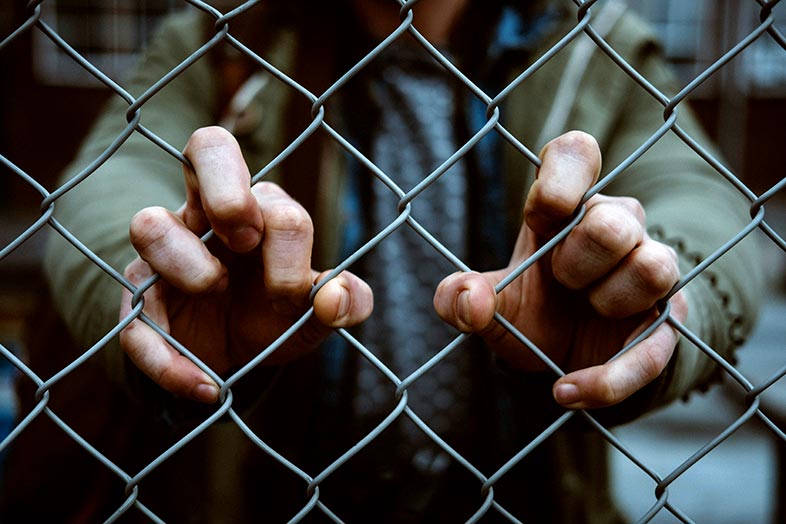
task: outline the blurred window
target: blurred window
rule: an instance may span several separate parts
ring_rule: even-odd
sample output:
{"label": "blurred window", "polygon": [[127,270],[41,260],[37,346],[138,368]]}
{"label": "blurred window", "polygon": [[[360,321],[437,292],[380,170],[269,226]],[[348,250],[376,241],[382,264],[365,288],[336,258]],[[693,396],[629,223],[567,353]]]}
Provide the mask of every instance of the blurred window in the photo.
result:
{"label": "blurred window", "polygon": [[[663,43],[665,52],[684,84],[696,77],[754,30],[760,23],[760,5],[757,1],[719,0],[629,0],[630,5],[652,23]],[[783,90],[786,86],[786,55],[775,40],[765,33],[743,52],[740,60],[734,60],[720,72],[708,80],[696,94],[700,96],[715,96],[721,88],[731,88],[735,91],[754,96],[783,96]],[[786,9],[779,7],[774,12],[775,24],[782,32],[786,31]]]}
{"label": "blurred window", "polygon": [[[744,65],[745,76],[748,80],[752,88],[751,90],[754,95],[783,97],[786,84],[786,54],[777,42],[768,35],[766,38],[760,38],[747,53]],[[786,33],[786,9],[774,10],[775,18],[775,25],[782,33]]]}
{"label": "blurred window", "polygon": [[[175,0],[54,0],[42,4],[42,19],[49,25],[73,48],[107,75],[116,80],[120,79],[130,67],[138,52],[142,48],[162,16],[182,3]],[[40,32],[35,32],[34,49],[34,70],[38,81],[50,85],[91,85],[98,82],[66,55],[66,53]]]}

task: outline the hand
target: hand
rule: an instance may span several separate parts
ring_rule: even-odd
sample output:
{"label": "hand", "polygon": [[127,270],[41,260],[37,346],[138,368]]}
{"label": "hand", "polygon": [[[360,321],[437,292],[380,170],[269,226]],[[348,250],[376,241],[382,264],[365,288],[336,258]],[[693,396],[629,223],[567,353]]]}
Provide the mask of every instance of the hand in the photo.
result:
{"label": "hand", "polygon": [[[586,213],[581,221],[559,244],[496,295],[493,287],[567,225],[588,189],[598,180],[601,162],[600,150],[591,135],[572,131],[548,143],[541,153],[542,166],[527,198],[524,211],[525,218],[510,263],[506,269],[485,273],[457,273],[441,281],[433,301],[439,316],[462,331],[479,333],[494,351],[512,367],[530,371],[546,370],[546,366],[492,317],[499,312],[568,374],[557,380],[552,391],[557,402],[571,409],[602,407],[618,403],[657,377],[665,368],[679,339],[677,331],[665,323],[619,358],[608,361],[657,318],[656,303],[665,297],[680,277],[676,254],[670,247],[652,240],[646,233],[644,211],[636,199],[595,195],[586,202]],[[670,298],[672,316],[682,322],[687,315],[687,303],[681,291]]]}
{"label": "hand", "polygon": [[[308,298],[313,284],[325,276],[310,268],[314,227],[307,212],[277,185],[265,182],[250,186],[250,175],[236,140],[222,128],[204,128],[193,133],[184,152],[194,168],[185,168],[187,201],[177,212],[155,207],[143,209],[132,220],[129,237],[139,256],[125,269],[125,276],[137,286],[156,273],[162,278],[144,294],[144,313],[219,374],[249,361],[301,317],[310,306]],[[219,389],[215,381],[180,353],[144,322],[135,319],[120,335],[120,343],[134,364],[163,388],[179,396],[210,403],[217,401]],[[265,360],[265,364],[280,364],[316,347],[332,328],[349,327],[366,319],[371,313],[373,300],[370,288],[357,277],[345,271],[326,283],[313,298],[314,315],[297,333]],[[121,319],[131,312],[132,293],[123,291]],[[199,238],[212,227],[216,235],[205,244]]]}

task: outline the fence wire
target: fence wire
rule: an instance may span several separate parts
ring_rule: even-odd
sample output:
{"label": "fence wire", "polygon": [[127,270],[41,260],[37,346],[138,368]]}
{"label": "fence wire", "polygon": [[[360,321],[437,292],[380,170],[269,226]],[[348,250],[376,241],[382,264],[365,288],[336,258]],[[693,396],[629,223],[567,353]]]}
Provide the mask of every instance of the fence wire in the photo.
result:
{"label": "fence wire", "polygon": [[[218,45],[227,44],[252,59],[258,68],[311,104],[311,123],[267,165],[253,176],[252,184],[264,179],[311,136],[320,129],[383,183],[398,201],[398,217],[347,257],[311,291],[311,298],[329,279],[350,268],[399,228],[412,228],[458,271],[471,271],[470,267],[437,239],[412,216],[412,204],[487,135],[498,135],[536,167],[541,163],[537,155],[501,123],[507,97],[567,46],[584,36],[663,107],[663,124],[585,195],[583,202],[604,189],[668,133],[673,133],[749,201],[750,223],[678,281],[668,298],[689,284],[749,235],[761,231],[779,250],[786,251],[786,242],[768,222],[764,207],[784,189],[786,177],[760,195],[754,192],[715,156],[680,127],[679,107],[705,82],[756,41],[769,38],[786,52],[786,38],[774,24],[773,10],[780,1],[749,0],[758,6],[760,24],[672,97],[665,94],[639,73],[607,42],[598,27],[608,23],[594,14],[610,1],[574,0],[575,26],[498,93],[487,93],[419,32],[412,13],[417,0],[401,1],[400,22],[396,29],[322,93],[314,93],[249,48],[231,33],[232,21],[259,2],[251,0],[225,13],[200,0],[183,1],[215,18],[215,33],[202,47],[136,97],[88,61],[41,18],[43,0],[29,2],[27,19],[0,42],[0,52],[29,32],[40,32],[75,62],[128,104],[125,130],[88,167],[62,185],[49,192],[35,176],[15,164],[13,151],[0,151],[0,161],[6,170],[23,180],[40,195],[40,217],[0,251],[0,262],[44,229],[61,236],[134,296],[132,311],[81,356],[47,379],[8,348],[0,345],[0,354],[17,368],[23,379],[36,384],[35,409],[21,415],[10,433],[0,444],[0,451],[26,436],[26,429],[36,418],[47,417],[125,485],[126,500],[105,522],[115,522],[128,512],[140,512],[153,522],[165,521],[146,505],[139,488],[144,479],[218,421],[234,423],[257,448],[301,481],[307,502],[290,520],[298,523],[315,511],[338,523],[344,520],[321,497],[320,486],[401,418],[408,418],[432,441],[476,479],[482,502],[467,522],[477,522],[490,511],[512,522],[520,522],[495,496],[495,486],[532,451],[573,418],[582,418],[656,484],[651,508],[638,517],[638,522],[650,522],[661,511],[670,512],[679,522],[690,523],[694,521],[669,499],[669,486],[742,427],[755,420],[764,424],[778,440],[786,442],[786,434],[762,405],[761,397],[786,374],[786,364],[761,382],[752,381],[703,340],[670,315],[669,303],[664,300],[659,318],[622,351],[640,342],[662,324],[667,322],[716,362],[745,399],[746,409],[720,433],[667,475],[657,474],[590,411],[566,411],[496,471],[481,470],[450,445],[408,403],[408,389],[452,353],[471,335],[460,334],[410,375],[399,376],[347,329],[336,330],[350,347],[377,369],[395,390],[395,406],[375,428],[320,471],[306,471],[258,436],[236,408],[233,387],[274,353],[314,315],[313,306],[272,344],[261,349],[256,357],[224,380],[143,313],[144,295],[158,280],[158,275],[135,287],[122,273],[93,252],[53,216],[58,200],[91,176],[136,132],[182,163],[189,164],[183,153],[140,123],[142,109],[153,96]],[[76,431],[50,407],[54,386],[98,353],[136,318],[144,322],[210,375],[221,387],[220,403],[206,419],[139,471],[126,471]],[[406,32],[432,57],[486,107],[487,122],[438,167],[410,190],[401,187],[325,120],[327,101]],[[498,293],[562,241],[583,217],[583,207],[565,228],[497,285]],[[499,313],[494,318],[560,377],[566,372]]]}

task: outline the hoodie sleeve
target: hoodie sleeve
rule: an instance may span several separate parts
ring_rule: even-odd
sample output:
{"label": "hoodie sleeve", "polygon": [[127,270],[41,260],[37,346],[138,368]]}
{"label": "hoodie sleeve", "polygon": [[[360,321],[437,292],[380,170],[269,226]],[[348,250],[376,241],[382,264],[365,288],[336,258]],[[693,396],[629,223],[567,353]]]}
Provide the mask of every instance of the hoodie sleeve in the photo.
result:
{"label": "hoodie sleeve", "polygon": [[[60,179],[61,187],[73,186],[54,202],[54,217],[65,230],[111,268],[108,272],[89,259],[61,234],[54,232],[49,236],[45,253],[44,268],[55,306],[84,352],[117,326],[121,284],[109,274],[112,269],[120,274],[136,254],[128,239],[128,227],[132,216],[142,208],[155,204],[175,209],[185,201],[182,168],[176,159],[138,131],[133,131],[126,140],[120,139],[130,127],[126,117],[130,104],[120,95],[114,95],[82,145],[76,157]],[[214,112],[214,83],[205,57],[185,67],[185,69],[146,101],[139,110],[140,124],[179,152],[194,129],[212,123]],[[180,13],[166,20],[123,87],[135,98],[147,97],[150,89],[202,45],[199,19],[195,14]],[[123,379],[125,360],[115,336],[98,354],[114,378]],[[113,147],[114,142],[123,142],[115,152]],[[112,153],[106,162],[100,160],[107,153]],[[192,89],[197,84],[203,89]]]}
{"label": "hoodie sleeve", "polygon": [[[648,232],[653,238],[674,248],[678,255],[682,276],[687,275],[699,264],[718,253],[723,247],[751,224],[751,202],[726,177],[725,167],[718,169],[688,143],[695,142],[708,155],[722,165],[724,160],[698,123],[687,101],[680,102],[672,113],[665,111],[664,105],[626,74],[618,72],[626,77],[620,81],[625,88],[617,92],[619,104],[600,139],[604,162],[603,177],[618,171],[618,167],[631,160],[631,164],[619,173],[604,192],[608,194],[636,197],[642,204],[646,213]],[[712,351],[733,365],[735,352],[753,328],[763,290],[755,233],[748,236],[683,286],[690,308],[684,327]],[[658,379],[619,406],[608,410],[610,419],[623,421],[687,395],[696,388],[704,389],[721,377],[720,368],[705,352],[683,336],[668,367]],[[650,34],[645,25],[634,17],[626,15],[607,38],[613,47],[630,50],[627,58],[638,73],[670,100],[681,89],[654,39],[641,37]],[[638,148],[661,130],[673,114],[677,116],[673,125],[641,156],[634,155]],[[591,67],[586,80],[603,86],[602,72]],[[610,62],[608,57],[599,53],[596,60]],[[583,117],[593,119],[591,105]]]}

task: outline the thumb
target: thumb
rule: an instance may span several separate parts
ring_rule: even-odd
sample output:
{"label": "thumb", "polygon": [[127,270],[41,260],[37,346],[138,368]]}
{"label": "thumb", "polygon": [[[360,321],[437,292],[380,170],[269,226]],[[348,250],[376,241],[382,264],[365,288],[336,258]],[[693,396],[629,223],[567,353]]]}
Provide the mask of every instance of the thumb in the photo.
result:
{"label": "thumb", "polygon": [[496,294],[494,288],[495,277],[493,273],[482,274],[475,272],[458,272],[447,277],[439,284],[435,293],[433,303],[435,310],[442,320],[452,325],[460,331],[470,333],[482,332],[491,326],[496,309]]}

